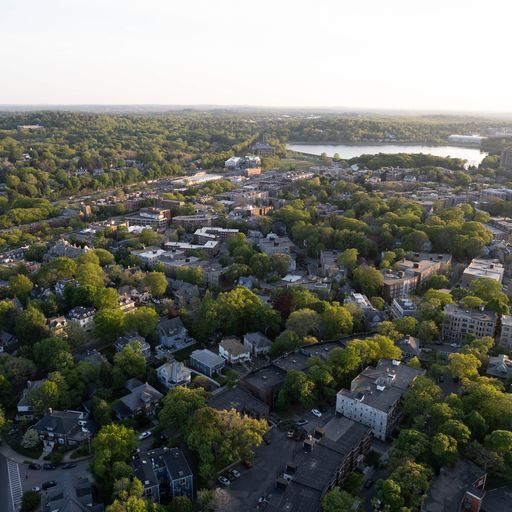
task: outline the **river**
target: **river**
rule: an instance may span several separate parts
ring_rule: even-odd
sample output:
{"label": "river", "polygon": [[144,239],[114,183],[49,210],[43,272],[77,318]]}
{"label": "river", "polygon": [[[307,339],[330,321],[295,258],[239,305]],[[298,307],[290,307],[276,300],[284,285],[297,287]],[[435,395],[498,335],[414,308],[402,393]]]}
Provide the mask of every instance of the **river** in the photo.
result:
{"label": "river", "polygon": [[448,146],[432,146],[391,144],[373,145],[348,145],[344,144],[340,145],[316,144],[287,144],[287,149],[295,151],[317,155],[324,153],[331,157],[337,152],[342,159],[349,159],[360,156],[364,154],[374,154],[383,153],[387,154],[404,153],[421,153],[444,157],[448,156],[465,160],[471,165],[479,165],[487,154],[478,148],[470,147]]}

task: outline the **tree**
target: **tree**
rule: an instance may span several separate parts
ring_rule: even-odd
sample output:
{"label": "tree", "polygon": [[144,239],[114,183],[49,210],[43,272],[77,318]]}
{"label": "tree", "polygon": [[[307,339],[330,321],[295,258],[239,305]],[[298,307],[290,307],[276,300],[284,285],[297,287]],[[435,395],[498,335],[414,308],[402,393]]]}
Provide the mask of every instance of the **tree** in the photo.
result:
{"label": "tree", "polygon": [[368,296],[374,296],[379,295],[384,282],[384,279],[381,273],[373,267],[363,265],[353,270],[353,277],[354,285],[363,293]]}
{"label": "tree", "polygon": [[441,432],[453,438],[457,441],[459,447],[465,447],[471,438],[471,432],[469,428],[461,421],[454,419],[450,419],[441,425],[440,432]]}
{"label": "tree", "polygon": [[485,437],[485,447],[488,449],[496,452],[503,456],[507,457],[512,463],[512,432],[508,430],[495,430]]}
{"label": "tree", "polygon": [[472,354],[456,353],[448,355],[449,365],[449,369],[453,377],[461,379],[466,378],[472,379],[478,376],[478,369],[481,365],[481,363],[476,356]]}
{"label": "tree", "polygon": [[349,248],[344,251],[340,254],[338,258],[338,262],[345,268],[349,277],[350,277],[357,264],[358,258],[358,250],[354,248]]}
{"label": "tree", "polygon": [[102,427],[92,442],[94,452],[94,456],[91,465],[91,469],[93,474],[98,481],[107,483],[111,481],[112,468],[115,462],[124,462],[129,460],[132,452],[137,445],[137,436],[135,431],[121,424],[112,424]]}
{"label": "tree", "polygon": [[270,355],[274,358],[278,356],[292,351],[296,349],[300,344],[300,339],[298,335],[293,331],[285,330],[278,336],[272,344],[270,348]]}
{"label": "tree", "polygon": [[353,320],[351,315],[345,307],[341,306],[336,302],[331,303],[325,303],[324,309],[320,315],[321,321],[321,328],[325,339],[333,339],[345,336],[351,333],[353,324]]}
{"label": "tree", "polygon": [[291,257],[287,254],[283,253],[274,253],[270,257],[271,268],[280,276],[285,276],[288,272],[290,268],[292,261]]}
{"label": "tree", "polygon": [[337,487],[326,493],[322,501],[322,510],[325,512],[351,512],[357,509],[357,505],[361,501],[347,492]]}
{"label": "tree", "polygon": [[120,296],[116,289],[112,288],[107,288],[101,287],[96,290],[94,294],[94,307],[99,310],[106,309],[117,309],[119,306],[119,300]]}
{"label": "tree", "polygon": [[421,370],[422,366],[420,359],[416,356],[414,356],[407,362],[407,366],[409,366],[416,369]]}
{"label": "tree", "polygon": [[286,323],[286,327],[287,329],[295,332],[301,338],[309,334],[315,334],[318,332],[320,325],[320,317],[317,312],[307,308],[303,308],[292,312]]}
{"label": "tree", "polygon": [[48,338],[34,344],[32,350],[34,359],[37,363],[39,368],[49,371],[60,370],[66,367],[70,367],[74,365],[73,357],[71,355],[69,346],[66,340],[59,338]]}
{"label": "tree", "polygon": [[423,320],[418,324],[417,334],[419,338],[422,343],[430,343],[434,340],[439,336],[439,331],[436,324],[433,320]]}
{"label": "tree", "polygon": [[[469,288],[471,294],[483,300],[481,301],[488,302],[497,297],[503,297],[502,287],[500,283],[493,279],[485,277],[480,278],[476,279],[471,282]],[[509,302],[505,295],[505,302]]]}
{"label": "tree", "polygon": [[194,509],[191,501],[187,497],[183,496],[176,496],[172,501],[168,508],[169,512],[193,512]]}
{"label": "tree", "polygon": [[125,314],[119,309],[103,309],[94,315],[93,326],[94,334],[101,340],[106,342],[113,341],[123,334],[124,330],[124,324]]}
{"label": "tree", "polygon": [[432,452],[441,466],[453,464],[457,460],[458,456],[458,448],[456,439],[443,433],[439,433],[434,436],[432,443]]}
{"label": "tree", "polygon": [[413,382],[409,390],[405,393],[403,405],[405,414],[408,418],[412,419],[423,414],[428,414],[431,409],[434,402],[440,398],[441,394],[441,389],[430,379],[423,376],[418,376]]}
{"label": "tree", "polygon": [[31,306],[28,307],[28,308],[18,314],[15,321],[15,328],[16,334],[21,343],[30,344],[41,340],[49,335],[49,330],[46,324],[46,318],[41,311]]}
{"label": "tree", "polygon": [[374,308],[380,311],[382,311],[383,310],[385,306],[385,302],[383,298],[382,297],[374,296],[375,297],[370,297],[370,302]]}
{"label": "tree", "polygon": [[414,317],[410,316],[406,316],[402,318],[394,320],[395,328],[401,333],[405,335],[409,335],[416,336],[418,329],[418,321]]}
{"label": "tree", "polygon": [[190,388],[178,386],[167,393],[163,400],[163,405],[159,415],[159,419],[164,426],[171,427],[171,426],[179,428],[182,432],[186,432],[191,422],[195,412],[206,404],[206,392],[201,388]]}
{"label": "tree", "polygon": [[377,329],[379,334],[387,337],[393,340],[393,341],[397,341],[400,337],[400,332],[397,331],[395,323],[388,321],[384,321],[379,324]]}
{"label": "tree", "polygon": [[427,467],[412,461],[407,461],[401,466],[394,470],[390,475],[390,479],[396,482],[400,488],[400,493],[406,506],[417,509],[421,503],[428,488],[430,480],[432,476],[432,471]]}
{"label": "tree", "polygon": [[217,470],[241,459],[248,459],[252,458],[254,447],[260,446],[268,426],[266,420],[257,420],[241,414],[234,409],[228,410],[217,410],[205,406],[196,410],[185,437],[188,447],[196,452],[199,457],[199,473],[201,478],[208,479],[213,477]]}
{"label": "tree", "polygon": [[141,378],[145,376],[146,372],[146,360],[142,354],[142,348],[139,340],[124,346],[123,349],[114,356],[114,361],[115,369],[118,369],[122,373],[123,379],[132,378]]}
{"label": "tree", "polygon": [[33,288],[33,284],[31,280],[26,276],[22,274],[18,274],[9,278],[9,285],[10,291],[12,295],[19,298],[20,300],[25,301],[28,297]]}
{"label": "tree", "polygon": [[401,495],[401,488],[399,484],[395,481],[391,479],[387,479],[385,480],[380,480],[377,484],[377,497],[386,508],[391,512],[397,512],[401,511],[404,504],[404,500]]}
{"label": "tree", "polygon": [[50,408],[55,409],[66,405],[66,395],[68,390],[63,376],[58,372],[53,372],[43,381],[41,385],[32,389],[31,390],[28,395],[28,401],[38,413],[43,413]]}
{"label": "tree", "polygon": [[150,293],[155,297],[160,297],[164,295],[167,289],[168,284],[167,279],[164,273],[160,272],[149,272],[146,276],[144,280],[145,286],[149,288]]}
{"label": "tree", "polygon": [[308,405],[313,402],[314,398],[315,383],[303,372],[290,370],[286,376],[282,387],[278,394],[277,403],[278,408],[284,410],[292,404],[297,404]]}
{"label": "tree", "polygon": [[21,512],[31,512],[36,509],[39,505],[41,500],[40,494],[34,491],[31,490],[23,492],[21,507]]}
{"label": "tree", "polygon": [[413,429],[402,429],[393,444],[390,453],[390,467],[396,467],[408,460],[416,461],[420,461],[424,458],[428,451],[430,442],[429,437],[423,433]]}
{"label": "tree", "polygon": [[484,301],[479,297],[468,295],[464,297],[463,297],[462,301],[465,307],[470,308],[477,308],[484,304]]}
{"label": "tree", "polygon": [[99,261],[99,265],[103,267],[109,265],[113,264],[115,261],[114,257],[110,252],[106,250],[101,248],[98,248],[94,250],[94,251]]}
{"label": "tree", "polygon": [[38,435],[37,431],[32,428],[29,428],[25,433],[22,438],[21,445],[25,448],[32,448],[36,446],[40,443],[39,435]]}
{"label": "tree", "polygon": [[79,283],[83,286],[90,285],[96,288],[102,287],[104,284],[106,279],[106,275],[102,269],[98,264],[88,262],[79,265],[76,271],[76,278]]}
{"label": "tree", "polygon": [[147,337],[154,333],[158,322],[158,315],[154,309],[150,307],[143,306],[125,316],[125,326],[127,332],[136,332],[142,336]]}

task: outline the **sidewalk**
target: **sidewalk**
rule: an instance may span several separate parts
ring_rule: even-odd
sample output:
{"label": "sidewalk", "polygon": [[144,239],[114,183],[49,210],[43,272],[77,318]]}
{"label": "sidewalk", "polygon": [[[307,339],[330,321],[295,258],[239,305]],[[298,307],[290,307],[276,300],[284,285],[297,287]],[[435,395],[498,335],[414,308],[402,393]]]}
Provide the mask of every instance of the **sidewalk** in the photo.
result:
{"label": "sidewalk", "polygon": [[[43,453],[39,459],[35,459],[21,455],[9,446],[5,440],[2,440],[0,447],[0,453],[6,458],[15,462],[19,464],[28,463],[32,463],[43,464],[49,462],[43,459]],[[81,457],[71,459],[70,457],[72,452],[68,452],[64,457],[62,461],[63,463],[74,462],[78,462],[89,459],[93,455],[88,455]]]}

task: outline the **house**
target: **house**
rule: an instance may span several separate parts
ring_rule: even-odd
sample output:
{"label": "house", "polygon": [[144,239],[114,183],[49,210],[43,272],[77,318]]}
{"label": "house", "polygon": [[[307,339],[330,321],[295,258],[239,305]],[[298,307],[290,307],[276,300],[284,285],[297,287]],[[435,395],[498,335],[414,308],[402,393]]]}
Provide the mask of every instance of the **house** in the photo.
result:
{"label": "house", "polygon": [[160,344],[173,350],[179,350],[188,346],[196,341],[189,337],[188,332],[183,323],[180,317],[174,317],[176,318],[161,320],[157,326],[157,332]]}
{"label": "house", "polygon": [[70,485],[62,486],[59,484],[55,487],[49,489],[43,494],[42,505],[42,512],[52,512],[56,511],[63,512],[104,512],[104,504],[95,503],[93,495],[93,487],[91,482],[86,478],[79,478],[71,483]]}
{"label": "house", "polygon": [[54,335],[59,336],[65,334],[65,332],[68,322],[65,316],[60,316],[58,317],[53,317],[48,319],[48,325],[50,330]]}
{"label": "house", "polygon": [[246,346],[241,343],[237,338],[233,337],[229,337],[222,340],[219,345],[219,355],[226,360],[229,364],[234,364],[246,362],[251,360],[251,350]]}
{"label": "house", "polygon": [[272,344],[271,340],[266,336],[260,332],[252,332],[244,335],[243,340],[244,345],[249,349],[252,356],[255,357],[266,354],[269,352]]}
{"label": "house", "polygon": [[29,400],[29,394],[32,390],[37,388],[41,386],[44,380],[38,380],[36,381],[27,381],[26,385],[22,392],[22,395],[17,405],[17,412],[16,419],[19,420],[25,419],[27,420],[31,420],[34,418],[35,410],[33,406]]}
{"label": "house", "polygon": [[459,458],[453,467],[441,467],[439,476],[433,478],[430,484],[427,497],[421,507],[421,512],[479,512],[485,495],[485,488],[487,473],[471,461]]}
{"label": "house", "polygon": [[220,371],[225,365],[225,360],[218,355],[206,349],[194,350],[191,354],[190,359],[190,363],[193,368],[210,377],[212,377]]}
{"label": "house", "polygon": [[83,330],[87,331],[91,329],[93,325],[93,321],[96,311],[93,307],[89,307],[77,306],[70,310],[67,316],[69,321],[76,322]]}
{"label": "house", "polygon": [[404,338],[397,343],[399,347],[402,351],[403,356],[406,361],[414,357],[420,358],[421,354],[421,349],[420,342],[419,338],[414,337],[407,334]]}
{"label": "house", "polygon": [[496,357],[492,356],[489,357],[488,365],[486,371],[486,375],[492,377],[496,377],[501,379],[508,380],[512,378],[512,359],[508,355],[500,354]]}
{"label": "house", "polygon": [[356,377],[352,380],[350,390],[341,389],[337,394],[336,401],[336,413],[357,421],[372,428],[373,434],[377,439],[386,440],[392,434],[402,417],[401,404],[401,398],[417,377],[424,374],[425,370],[419,370],[403,364],[399,361],[387,359],[381,359],[375,368],[370,366],[365,369]]}
{"label": "house", "polygon": [[191,382],[191,371],[181,362],[173,360],[165,363],[156,369],[158,379],[161,384],[168,389],[171,389],[177,386],[185,386]]}
{"label": "house", "polygon": [[153,387],[147,383],[144,384],[137,379],[130,379],[126,382],[125,387],[130,393],[121,398],[112,408],[118,419],[122,420],[144,414],[148,416],[153,416],[163,397],[163,395]]}
{"label": "house", "polygon": [[72,279],[62,279],[55,283],[54,288],[55,292],[58,297],[63,297],[67,285],[74,287],[78,287],[78,283],[76,280]]}
{"label": "house", "polygon": [[12,334],[4,330],[0,330],[0,353],[3,353],[9,346],[17,341],[17,338]]}
{"label": "house", "polygon": [[97,430],[97,425],[82,412],[69,410],[63,411],[53,411],[51,408],[48,413],[39,420],[32,428],[37,432],[45,450],[51,452],[55,445],[67,448],[74,448],[90,440],[92,436]]}
{"label": "house", "polygon": [[163,499],[168,500],[180,496],[185,496],[193,500],[194,488],[194,477],[187,460],[183,452],[180,448],[175,448],[162,447],[154,450],[140,453],[138,457],[133,459],[131,463],[135,476],[144,484],[143,496],[158,503]]}
{"label": "house", "polygon": [[135,335],[126,335],[121,337],[115,342],[114,347],[117,353],[118,352],[122,351],[125,346],[129,346],[133,348],[140,344],[140,350],[141,354],[147,361],[151,356],[151,347],[148,342],[146,342],[145,338],[139,335]]}
{"label": "house", "polygon": [[136,307],[135,301],[130,295],[124,294],[119,296],[119,307],[123,313],[129,313],[135,311]]}
{"label": "house", "polygon": [[478,337],[488,336],[493,337],[496,327],[498,317],[497,313],[480,308],[472,308],[460,307],[454,304],[447,304],[444,309],[444,320],[442,325],[441,334],[443,341],[451,343],[462,343],[468,334],[472,334]]}

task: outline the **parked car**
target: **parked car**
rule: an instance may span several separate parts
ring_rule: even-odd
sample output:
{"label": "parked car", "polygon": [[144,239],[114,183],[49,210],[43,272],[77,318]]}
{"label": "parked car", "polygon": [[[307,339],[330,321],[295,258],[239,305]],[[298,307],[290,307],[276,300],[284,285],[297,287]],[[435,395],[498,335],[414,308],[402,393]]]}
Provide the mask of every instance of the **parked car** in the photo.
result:
{"label": "parked car", "polygon": [[309,421],[305,419],[301,419],[296,422],[297,427],[298,426],[303,426],[307,424],[308,422]]}
{"label": "parked car", "polygon": [[294,432],[295,434],[294,430],[288,430],[287,435],[288,438],[291,439],[294,437]]}
{"label": "parked car", "polygon": [[74,463],[68,463],[64,465],[63,465],[61,469],[66,470],[75,468],[77,465]]}
{"label": "parked car", "polygon": [[55,481],[51,480],[49,481],[47,481],[43,482],[41,486],[43,490],[46,490],[57,485]]}
{"label": "parked car", "polygon": [[252,468],[253,465],[251,461],[247,459],[245,459],[241,461],[242,465],[248,469]]}
{"label": "parked car", "polygon": [[43,463],[43,469],[46,470],[55,470],[56,468],[57,467],[53,464],[49,463],[45,463],[44,465]]}
{"label": "parked car", "polygon": [[145,431],[141,433],[140,433],[138,437],[139,440],[143,440],[149,438],[151,436],[151,432],[149,431]]}
{"label": "parked car", "polygon": [[39,470],[41,469],[41,465],[37,463],[32,463],[28,465],[28,469],[33,470]]}
{"label": "parked car", "polygon": [[41,488],[38,486],[33,486],[32,489],[32,491],[37,493],[41,491]]}
{"label": "parked car", "polygon": [[235,469],[231,469],[229,472],[233,477],[237,479],[240,478],[241,475],[239,471]]}
{"label": "parked car", "polygon": [[322,414],[318,409],[312,409],[311,412],[313,415],[319,418],[323,415]]}
{"label": "parked car", "polygon": [[225,486],[229,486],[231,482],[230,481],[229,479],[222,475],[220,475],[217,480],[223,485]]}

